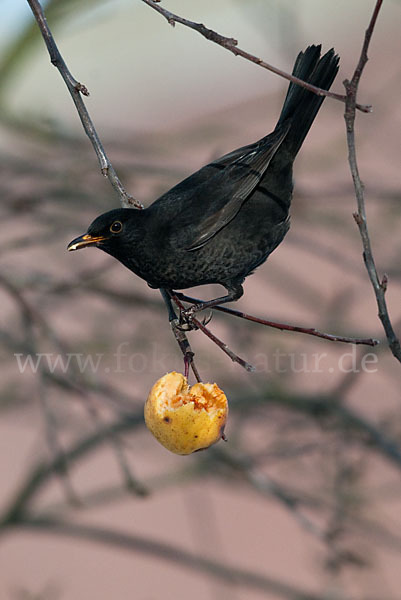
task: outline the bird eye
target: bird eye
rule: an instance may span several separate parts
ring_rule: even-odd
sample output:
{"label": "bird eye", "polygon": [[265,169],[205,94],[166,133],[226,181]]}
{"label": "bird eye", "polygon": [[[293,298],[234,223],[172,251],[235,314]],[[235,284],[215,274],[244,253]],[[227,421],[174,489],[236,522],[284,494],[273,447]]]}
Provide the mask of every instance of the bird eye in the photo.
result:
{"label": "bird eye", "polygon": [[119,221],[114,221],[110,227],[110,230],[111,232],[116,234],[121,232],[122,230],[122,223]]}

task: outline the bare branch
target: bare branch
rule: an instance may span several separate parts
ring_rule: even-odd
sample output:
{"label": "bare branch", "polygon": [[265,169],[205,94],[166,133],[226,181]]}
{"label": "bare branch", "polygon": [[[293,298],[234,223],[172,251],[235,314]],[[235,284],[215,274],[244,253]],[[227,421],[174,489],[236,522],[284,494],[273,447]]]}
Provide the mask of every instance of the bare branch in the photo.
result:
{"label": "bare branch", "polygon": [[89,138],[96,153],[100,166],[102,174],[109,179],[110,183],[118,194],[123,207],[129,207],[144,208],[141,204],[126,192],[113,167],[103,147],[81,95],[90,96],[86,87],[75,79],[70,72],[59,51],[49,27],[39,0],[27,0],[36,20],[47,47],[52,64],[58,69],[70,93],[80,118],[86,134]]}
{"label": "bare branch", "polygon": [[[378,340],[370,338],[353,338],[324,333],[319,331],[314,328],[305,328],[282,323],[275,322],[263,319],[223,306],[214,306],[213,309],[219,311],[276,329],[303,333],[331,341],[344,342],[344,343],[361,344],[371,346],[375,346],[380,343]],[[201,303],[201,300],[187,296],[181,293],[177,293],[176,297],[184,301],[193,304]]]}
{"label": "bare branch", "polygon": [[[296,77],[268,63],[246,51],[238,47],[238,41],[233,38],[226,37],[206,27],[203,24],[194,22],[179,16],[160,6],[160,0],[141,0],[164,17],[170,25],[175,26],[175,23],[179,23],[196,31],[209,40],[232,52],[235,56],[239,56],[294,83],[295,83],[320,96],[324,96],[332,98],[344,103],[346,102],[346,95],[339,94],[319,88]],[[356,104],[356,108],[361,111],[367,113],[372,112],[372,106]]]}
{"label": "bare branch", "polygon": [[364,41],[360,57],[351,81],[345,79],[344,83],[347,99],[344,117],[346,124],[348,151],[348,159],[353,180],[358,209],[354,214],[354,218],[358,226],[362,241],[364,262],[375,293],[378,309],[378,314],[381,321],[391,350],[395,358],[401,362],[401,347],[400,342],[393,329],[389,315],[385,298],[385,294],[387,287],[387,275],[380,282],[375,263],[368,228],[363,185],[360,178],[357,162],[355,140],[355,130],[356,98],[360,79],[368,59],[367,52],[377,19],[383,0],[377,0],[368,28],[365,33]]}

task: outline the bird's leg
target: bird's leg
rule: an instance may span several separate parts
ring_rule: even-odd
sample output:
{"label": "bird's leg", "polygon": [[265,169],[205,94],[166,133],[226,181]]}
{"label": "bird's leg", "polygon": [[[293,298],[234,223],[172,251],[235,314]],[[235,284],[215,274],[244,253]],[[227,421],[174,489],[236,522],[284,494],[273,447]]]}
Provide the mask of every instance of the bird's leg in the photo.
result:
{"label": "bird's leg", "polygon": [[243,294],[243,289],[242,285],[238,283],[229,286],[225,286],[227,290],[228,294],[224,296],[220,297],[207,301],[197,303],[186,309],[180,311],[180,324],[185,323],[190,323],[193,316],[198,312],[205,309],[212,308],[219,305],[238,300]]}
{"label": "bird's leg", "polygon": [[168,291],[164,288],[160,288],[160,291],[168,311],[169,321],[170,323],[175,320],[179,321],[178,320],[178,319],[172,304],[170,295]]}

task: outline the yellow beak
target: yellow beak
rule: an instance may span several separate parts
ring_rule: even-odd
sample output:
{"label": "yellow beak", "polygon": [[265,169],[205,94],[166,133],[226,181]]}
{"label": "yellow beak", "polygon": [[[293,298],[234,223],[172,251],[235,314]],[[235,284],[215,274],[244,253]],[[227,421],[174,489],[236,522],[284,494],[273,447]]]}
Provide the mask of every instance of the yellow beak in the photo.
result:
{"label": "yellow beak", "polygon": [[103,236],[94,237],[88,234],[83,235],[78,237],[71,241],[68,246],[66,250],[73,251],[93,245],[95,245],[100,242],[107,238]]}

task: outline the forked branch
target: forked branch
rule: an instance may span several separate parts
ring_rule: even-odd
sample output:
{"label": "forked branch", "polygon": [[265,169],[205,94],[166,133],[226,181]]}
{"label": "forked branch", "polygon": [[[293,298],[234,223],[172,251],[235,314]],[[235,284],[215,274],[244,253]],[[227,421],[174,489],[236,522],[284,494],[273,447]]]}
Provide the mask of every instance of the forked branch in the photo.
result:
{"label": "forked branch", "polygon": [[358,209],[354,214],[354,218],[358,226],[362,241],[364,263],[373,287],[378,308],[378,314],[381,321],[391,350],[395,358],[401,362],[401,347],[400,342],[393,328],[388,311],[385,295],[387,287],[387,278],[385,274],[380,281],[376,267],[369,234],[365,204],[364,190],[359,173],[356,153],[355,134],[356,98],[360,79],[368,59],[367,53],[377,19],[383,0],[377,0],[369,25],[365,33],[361,54],[352,79],[344,81],[347,99],[344,117],[346,124],[348,151],[348,159],[353,180]]}

